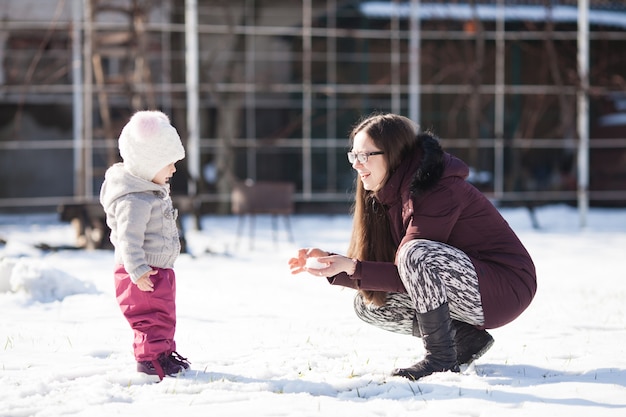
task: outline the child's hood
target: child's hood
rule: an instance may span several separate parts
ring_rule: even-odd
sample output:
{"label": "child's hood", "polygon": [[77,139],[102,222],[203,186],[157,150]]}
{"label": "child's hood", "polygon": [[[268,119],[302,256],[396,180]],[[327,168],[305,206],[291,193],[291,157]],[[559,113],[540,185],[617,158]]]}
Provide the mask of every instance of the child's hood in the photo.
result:
{"label": "child's hood", "polygon": [[100,194],[100,201],[106,211],[118,199],[126,195],[133,193],[150,192],[158,194],[164,197],[169,194],[169,185],[160,185],[140,178],[129,173],[124,167],[122,162],[115,164],[108,169],[105,174],[105,180],[102,186]]}

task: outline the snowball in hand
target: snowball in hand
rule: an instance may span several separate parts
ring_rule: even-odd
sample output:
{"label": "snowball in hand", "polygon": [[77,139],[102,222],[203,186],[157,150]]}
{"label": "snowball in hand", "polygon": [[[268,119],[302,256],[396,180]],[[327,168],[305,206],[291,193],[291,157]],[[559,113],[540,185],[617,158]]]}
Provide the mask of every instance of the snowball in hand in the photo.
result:
{"label": "snowball in hand", "polygon": [[307,268],[314,269],[322,269],[327,267],[329,265],[326,263],[322,263],[318,261],[318,258],[307,258],[306,265]]}

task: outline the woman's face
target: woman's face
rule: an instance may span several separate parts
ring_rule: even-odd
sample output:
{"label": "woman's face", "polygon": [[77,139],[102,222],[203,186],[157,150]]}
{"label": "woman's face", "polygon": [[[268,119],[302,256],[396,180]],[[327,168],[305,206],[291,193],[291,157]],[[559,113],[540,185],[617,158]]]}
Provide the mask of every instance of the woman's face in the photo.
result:
{"label": "woman's face", "polygon": [[[387,162],[383,154],[371,155],[367,158],[367,161],[363,163],[356,159],[352,166],[357,172],[365,190],[374,191],[379,190],[382,186],[387,174]],[[368,154],[372,152],[380,152],[381,150],[375,146],[373,141],[366,132],[361,131],[354,135],[352,152],[355,154],[364,153]]]}

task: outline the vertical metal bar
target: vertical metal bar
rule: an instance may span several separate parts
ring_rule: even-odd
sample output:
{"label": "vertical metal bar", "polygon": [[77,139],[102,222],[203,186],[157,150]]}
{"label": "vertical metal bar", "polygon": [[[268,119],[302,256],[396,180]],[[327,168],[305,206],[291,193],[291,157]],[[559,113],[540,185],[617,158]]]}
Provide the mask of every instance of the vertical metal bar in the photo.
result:
{"label": "vertical metal bar", "polygon": [[[246,125],[245,129],[247,148],[247,176],[253,180],[257,180],[257,168],[256,164],[257,158],[257,147],[255,146],[256,138],[256,113],[255,109],[256,103],[255,97],[256,91],[251,87],[255,85],[255,75],[256,71],[255,60],[255,31],[251,31],[245,34],[245,80],[246,84],[245,95],[245,113]],[[254,0],[248,0],[244,6],[244,11],[247,15],[245,19],[247,27],[251,27],[256,25]]]}
{"label": "vertical metal bar", "polygon": [[302,69],[303,73],[302,88],[302,131],[303,139],[302,154],[303,162],[302,166],[303,182],[303,196],[306,201],[312,199],[312,151],[311,128],[312,106],[311,65],[312,41],[311,37],[312,33],[311,27],[312,23],[312,4],[311,0],[303,0],[302,7],[303,20],[302,35],[302,47],[303,51],[302,58]]}
{"label": "vertical metal bar", "polygon": [[[337,145],[337,95],[336,91],[337,75],[337,46],[336,37],[327,32],[326,42],[327,48],[326,58],[327,78],[327,83],[330,88],[326,100],[326,134],[328,139],[327,158],[327,191],[332,192],[337,190]],[[328,29],[335,30],[337,26],[337,4],[336,0],[328,0],[327,5]]]}
{"label": "vertical metal bar", "polygon": [[421,27],[420,14],[420,0],[411,0],[410,7],[410,61],[409,68],[410,72],[409,81],[409,118],[416,122],[421,124],[420,115],[420,43],[421,43],[420,36]]}
{"label": "vertical metal bar", "polygon": [[496,200],[501,199],[504,191],[504,109],[505,105],[504,94],[505,72],[505,11],[504,0],[498,0],[496,12],[496,42],[495,73],[494,122],[494,133],[495,137],[494,150],[494,197]]}
{"label": "vertical metal bar", "polygon": [[188,185],[188,194],[194,197],[197,193],[197,181],[199,180],[200,166],[199,131],[199,90],[198,57],[198,35],[197,0],[185,0],[185,30],[186,52],[185,56],[186,64],[187,117],[187,132],[188,136],[187,145],[187,164],[190,177]]}
{"label": "vertical metal bar", "polygon": [[390,75],[391,81],[391,112],[397,114],[401,114],[401,100],[400,87],[401,81],[400,77],[401,67],[400,36],[400,31],[399,0],[394,0],[391,6],[390,26],[391,36],[391,57],[390,61],[391,67]]}
{"label": "vertical metal bar", "polygon": [[83,197],[90,198],[93,194],[93,160],[92,156],[93,140],[93,66],[92,62],[93,48],[93,14],[91,0],[84,0],[83,16],[83,20],[85,24],[84,29],[83,59],[84,65],[84,82],[83,95],[84,110],[83,114],[84,118],[84,130],[81,149],[82,159],[80,167],[82,182],[81,190]]}
{"label": "vertical metal bar", "polygon": [[172,95],[170,87],[172,83],[172,57],[171,32],[169,28],[165,29],[172,16],[172,2],[168,0],[161,0],[160,8],[161,10],[161,23],[164,27],[160,35],[162,52],[160,59],[160,65],[162,69],[160,76],[161,90],[161,102],[162,110],[167,114],[172,114],[173,109],[172,100]]}
{"label": "vertical metal bar", "polygon": [[82,138],[84,126],[82,87],[83,82],[82,73],[83,68],[81,46],[82,48],[82,22],[81,18],[82,12],[82,4],[83,0],[73,0],[72,7],[72,72],[73,94],[73,165],[74,179],[73,192],[74,196],[80,196],[82,187],[81,172],[82,161],[83,157],[82,152]]}
{"label": "vertical metal bar", "polygon": [[589,67],[589,18],[588,14],[589,4],[588,0],[578,0],[578,61],[580,85],[577,95],[578,127],[579,144],[578,149],[578,203],[580,227],[587,227],[587,217],[589,205],[588,187],[589,183],[589,101],[588,97],[589,81],[588,75]]}

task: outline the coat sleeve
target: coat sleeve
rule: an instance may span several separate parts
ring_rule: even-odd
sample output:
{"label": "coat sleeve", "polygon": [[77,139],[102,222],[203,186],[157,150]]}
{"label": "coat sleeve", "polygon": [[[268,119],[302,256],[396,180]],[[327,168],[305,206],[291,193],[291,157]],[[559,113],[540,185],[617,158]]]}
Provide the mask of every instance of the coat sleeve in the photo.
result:
{"label": "coat sleeve", "polygon": [[116,209],[118,244],[119,249],[124,266],[130,276],[132,281],[135,282],[145,273],[152,269],[146,262],[146,255],[143,247],[145,236],[146,226],[150,217],[151,208],[149,203],[133,198],[128,198],[121,201],[117,204]]}
{"label": "coat sleeve", "polygon": [[389,292],[405,293],[406,291],[398,273],[397,267],[392,262],[382,262],[358,261],[355,272],[352,276],[348,276],[345,272],[329,278],[329,282],[333,285],[338,285],[358,289]]}

